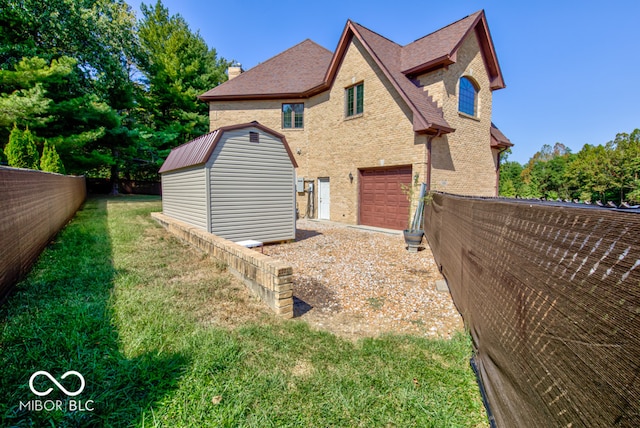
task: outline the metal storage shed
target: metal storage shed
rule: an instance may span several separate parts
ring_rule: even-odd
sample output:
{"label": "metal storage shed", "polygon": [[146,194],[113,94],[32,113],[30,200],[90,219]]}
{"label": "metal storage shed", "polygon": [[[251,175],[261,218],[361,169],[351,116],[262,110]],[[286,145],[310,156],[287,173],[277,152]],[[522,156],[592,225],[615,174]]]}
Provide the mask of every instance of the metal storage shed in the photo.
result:
{"label": "metal storage shed", "polygon": [[254,240],[264,242],[273,242],[295,239],[295,174],[296,162],[284,136],[256,122],[223,127],[173,149],[160,169],[162,185],[162,199],[163,213],[219,236],[233,241]]}

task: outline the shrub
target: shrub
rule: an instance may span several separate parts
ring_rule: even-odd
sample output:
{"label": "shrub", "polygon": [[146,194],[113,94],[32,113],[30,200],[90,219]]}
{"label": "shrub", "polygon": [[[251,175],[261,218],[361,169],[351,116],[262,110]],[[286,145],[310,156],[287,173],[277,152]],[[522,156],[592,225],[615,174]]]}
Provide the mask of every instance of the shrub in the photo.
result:
{"label": "shrub", "polygon": [[28,128],[24,131],[21,131],[15,123],[9,138],[9,141],[4,150],[4,152],[7,158],[8,165],[12,167],[34,169],[38,169],[39,160],[39,156],[33,135]]}
{"label": "shrub", "polygon": [[40,167],[42,171],[52,172],[61,174],[65,174],[65,169],[63,164],[57,152],[54,144],[50,144],[45,141],[42,156],[40,160]]}

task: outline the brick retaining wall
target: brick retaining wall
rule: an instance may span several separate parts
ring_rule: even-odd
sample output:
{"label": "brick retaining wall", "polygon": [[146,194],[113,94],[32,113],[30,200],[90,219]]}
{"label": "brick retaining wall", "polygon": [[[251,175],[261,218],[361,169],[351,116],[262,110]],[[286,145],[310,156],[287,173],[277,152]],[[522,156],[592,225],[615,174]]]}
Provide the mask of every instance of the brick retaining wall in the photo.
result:
{"label": "brick retaining wall", "polygon": [[160,213],[152,213],[152,217],[174,235],[204,251],[213,257],[227,264],[230,271],[242,280],[251,291],[265,302],[277,314],[284,318],[293,318],[292,279],[292,267],[278,260],[274,259],[255,250],[247,248],[193,226]]}

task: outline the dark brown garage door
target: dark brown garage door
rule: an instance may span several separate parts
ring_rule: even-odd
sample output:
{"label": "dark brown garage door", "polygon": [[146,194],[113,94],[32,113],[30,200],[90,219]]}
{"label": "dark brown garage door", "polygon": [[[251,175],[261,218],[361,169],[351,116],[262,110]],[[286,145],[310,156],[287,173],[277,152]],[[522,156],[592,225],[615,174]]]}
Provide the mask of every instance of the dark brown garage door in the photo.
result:
{"label": "dark brown garage door", "polygon": [[382,168],[360,170],[360,224],[401,230],[407,228],[409,203],[405,195],[402,191],[401,184],[410,185],[412,170],[411,166],[404,167]]}

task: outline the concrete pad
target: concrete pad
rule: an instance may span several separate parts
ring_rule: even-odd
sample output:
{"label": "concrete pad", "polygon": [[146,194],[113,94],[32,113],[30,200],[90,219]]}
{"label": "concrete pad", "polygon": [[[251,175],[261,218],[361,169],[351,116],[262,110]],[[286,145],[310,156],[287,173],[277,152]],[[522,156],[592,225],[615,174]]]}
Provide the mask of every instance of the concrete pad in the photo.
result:
{"label": "concrete pad", "polygon": [[442,279],[440,279],[435,282],[437,292],[438,291],[445,292],[449,292],[449,289],[446,280]]}

